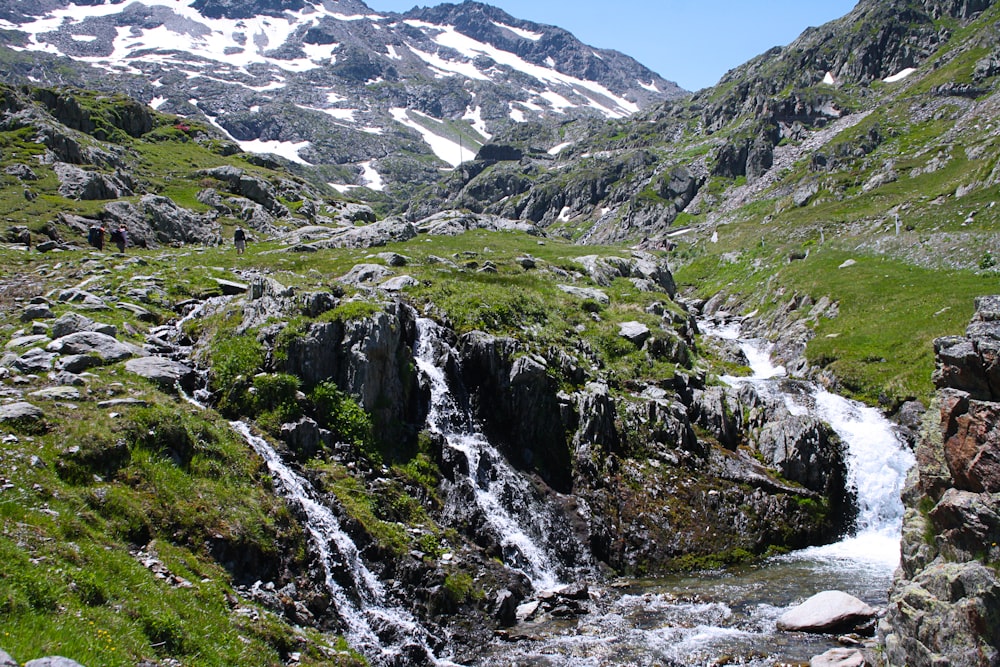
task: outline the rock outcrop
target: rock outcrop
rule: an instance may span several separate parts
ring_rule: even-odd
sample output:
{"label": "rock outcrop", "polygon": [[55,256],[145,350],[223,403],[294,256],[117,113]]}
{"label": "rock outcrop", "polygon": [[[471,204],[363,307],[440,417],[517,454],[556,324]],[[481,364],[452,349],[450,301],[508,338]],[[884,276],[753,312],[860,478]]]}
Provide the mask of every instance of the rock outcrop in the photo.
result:
{"label": "rock outcrop", "polygon": [[1000,296],[977,298],[975,315],[964,337],[949,337],[936,340],[937,366],[934,377],[938,392],[935,408],[930,411],[917,452],[918,465],[911,474],[903,497],[907,506],[902,543],[902,563],[892,587],[887,614],[880,627],[887,665],[917,667],[943,664],[968,667],[1000,664],[1000,582],[995,565],[1000,559],[1000,384],[997,379],[1000,338]]}

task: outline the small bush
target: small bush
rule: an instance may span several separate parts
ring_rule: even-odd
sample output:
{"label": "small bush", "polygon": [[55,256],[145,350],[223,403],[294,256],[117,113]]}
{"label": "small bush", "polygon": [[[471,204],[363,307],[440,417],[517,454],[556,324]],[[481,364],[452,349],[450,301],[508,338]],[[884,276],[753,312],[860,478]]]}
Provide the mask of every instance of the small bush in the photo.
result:
{"label": "small bush", "polygon": [[246,413],[250,406],[247,391],[254,376],[262,367],[265,357],[262,345],[252,336],[244,335],[231,337],[219,336],[214,340],[210,354],[212,371],[210,385],[212,390],[218,392],[218,409],[226,414],[238,416]]}
{"label": "small bush", "polygon": [[374,444],[372,419],[357,402],[331,382],[325,382],[318,385],[313,391],[311,397],[316,409],[316,419],[323,426],[335,432],[338,438],[345,442],[350,443],[370,453]]}

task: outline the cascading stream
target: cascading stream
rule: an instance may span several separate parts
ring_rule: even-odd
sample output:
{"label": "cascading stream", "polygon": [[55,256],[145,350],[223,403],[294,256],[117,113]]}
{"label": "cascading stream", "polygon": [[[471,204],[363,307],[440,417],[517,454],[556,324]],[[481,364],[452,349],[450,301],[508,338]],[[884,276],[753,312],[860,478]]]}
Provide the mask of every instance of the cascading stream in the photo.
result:
{"label": "cascading stream", "polygon": [[901,443],[889,421],[876,409],[832,393],[811,383],[806,393],[784,391],[780,382],[786,376],[784,368],[774,366],[770,360],[770,346],[759,341],[740,339],[738,325],[724,327],[708,327],[714,335],[737,341],[747,357],[754,375],[748,378],[727,377],[722,379],[733,385],[752,383],[760,390],[771,395],[781,395],[792,414],[810,414],[829,424],[847,446],[848,486],[855,492],[858,514],[852,534],[838,543],[805,551],[810,557],[822,552],[833,557],[885,563],[894,568],[899,562],[900,532],[904,509],[900,495],[908,470],[915,464],[914,454]]}
{"label": "cascading stream", "polygon": [[525,479],[512,468],[478,428],[468,410],[459,405],[449,387],[444,370],[437,361],[440,352],[457,358],[457,353],[445,342],[437,324],[426,318],[419,318],[415,356],[418,367],[430,388],[431,403],[426,422],[430,431],[442,437],[448,447],[462,454],[468,462],[469,481],[474,489],[476,502],[502,543],[506,563],[527,575],[536,589],[552,589],[559,581],[552,558],[546,550],[542,533],[546,528],[538,522],[548,513],[534,500],[534,493]]}
{"label": "cascading stream", "polygon": [[[291,470],[266,440],[253,434],[246,422],[234,421],[229,423],[265,461],[274,478],[275,487],[302,512],[316,554],[324,569],[326,587],[333,599],[338,616],[346,626],[346,636],[351,646],[379,665],[410,665],[415,647],[429,663],[437,662],[427,644],[425,630],[404,610],[386,605],[384,588],[375,575],[365,566],[352,539],[343,531],[337,518],[330,508],[314,499],[314,493],[309,482]],[[338,572],[347,572],[351,590],[346,589],[336,578]],[[392,635],[387,641],[385,634]]]}
{"label": "cascading stream", "polygon": [[481,667],[500,667],[516,663],[554,667],[640,667],[723,664],[770,667],[777,663],[803,663],[837,645],[830,637],[777,631],[776,619],[788,608],[823,590],[843,590],[873,605],[884,605],[893,573],[899,561],[899,541],[902,507],[898,493],[914,458],[896,436],[890,423],[876,410],[832,394],[810,384],[786,379],[785,370],[770,363],[769,349],[758,341],[741,340],[738,323],[702,325],[703,332],[739,342],[753,371],[753,378],[724,378],[731,384],[752,383],[759,394],[784,403],[794,414],[809,414],[829,423],[848,446],[849,483],[856,488],[859,510],[855,534],[833,545],[806,549],[757,564],[716,572],[704,572],[640,581],[624,581],[605,589],[592,614],[569,626],[557,619],[531,628],[532,642],[491,647],[480,661]]}
{"label": "cascading stream", "polygon": [[[265,462],[273,477],[276,490],[300,511],[315,554],[323,569],[325,586],[331,597],[337,616],[343,623],[347,642],[375,665],[390,667],[418,664],[432,664],[444,667],[455,664],[436,658],[429,645],[427,631],[406,610],[388,605],[383,585],[364,563],[355,543],[342,528],[338,519],[329,507],[318,501],[310,483],[287,466],[274,448],[263,438],[254,434],[247,422],[231,421],[230,425]],[[185,323],[199,317],[213,303],[227,300],[231,297],[216,297],[198,305],[173,326],[178,334]],[[196,391],[193,398],[178,387],[178,392],[183,399],[202,409],[206,407],[202,400],[203,389]],[[191,352],[179,347],[180,351]]]}

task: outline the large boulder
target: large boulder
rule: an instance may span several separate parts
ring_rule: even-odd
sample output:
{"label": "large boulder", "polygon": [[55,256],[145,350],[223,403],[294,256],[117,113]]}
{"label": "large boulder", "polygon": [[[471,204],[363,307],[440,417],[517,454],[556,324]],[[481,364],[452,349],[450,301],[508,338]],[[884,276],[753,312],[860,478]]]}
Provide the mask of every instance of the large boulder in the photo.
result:
{"label": "large boulder", "polygon": [[191,367],[176,361],[161,357],[150,356],[130,359],[125,363],[126,370],[145,378],[156,384],[163,389],[170,391],[180,387],[186,391],[192,391],[197,374]]}
{"label": "large boulder", "polygon": [[823,633],[850,632],[872,621],[878,615],[876,610],[856,597],[840,591],[826,591],[815,595],[799,605],[785,612],[777,621],[778,630]]}
{"label": "large boulder", "polygon": [[[917,469],[909,476],[903,496],[907,509],[903,525],[901,568],[890,590],[888,611],[879,628],[887,664],[918,667],[943,664],[960,667],[1000,664],[1000,578],[992,564],[1000,560],[1000,443],[1000,385],[997,351],[1000,340],[1000,295],[976,299],[976,312],[965,334],[936,340],[937,365],[934,376],[939,391],[917,446]],[[933,428],[931,415],[938,416],[938,429]]]}
{"label": "large boulder", "polygon": [[106,364],[113,364],[137,356],[148,356],[146,352],[140,347],[130,343],[125,343],[105,334],[91,331],[84,331],[71,334],[54,340],[46,346],[46,351],[67,355],[88,354],[96,356]]}

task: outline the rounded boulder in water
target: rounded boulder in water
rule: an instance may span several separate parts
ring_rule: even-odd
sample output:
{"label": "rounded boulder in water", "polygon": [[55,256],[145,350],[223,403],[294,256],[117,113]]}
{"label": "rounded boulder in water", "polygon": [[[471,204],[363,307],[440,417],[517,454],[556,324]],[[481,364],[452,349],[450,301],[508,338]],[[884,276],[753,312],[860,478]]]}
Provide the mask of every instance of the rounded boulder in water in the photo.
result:
{"label": "rounded boulder in water", "polygon": [[778,630],[823,633],[852,631],[874,619],[877,614],[876,610],[858,598],[840,591],[825,591],[810,598],[800,605],[785,612],[777,621]]}

